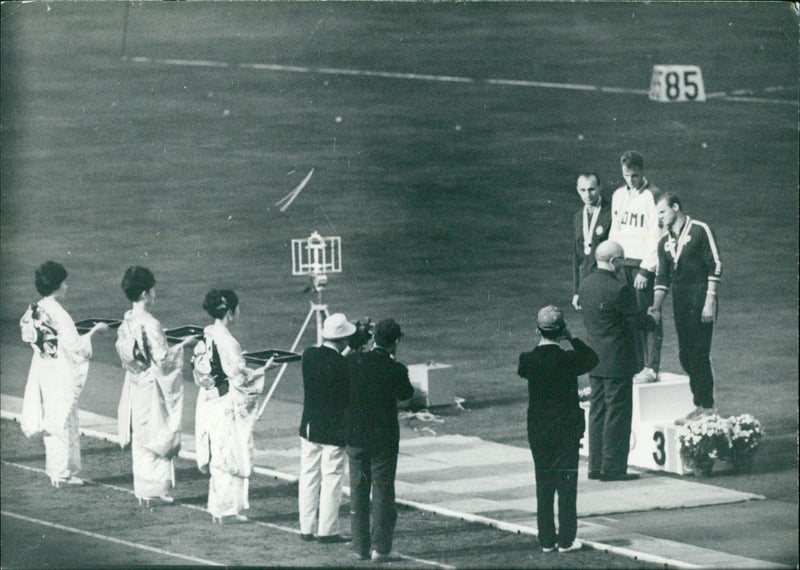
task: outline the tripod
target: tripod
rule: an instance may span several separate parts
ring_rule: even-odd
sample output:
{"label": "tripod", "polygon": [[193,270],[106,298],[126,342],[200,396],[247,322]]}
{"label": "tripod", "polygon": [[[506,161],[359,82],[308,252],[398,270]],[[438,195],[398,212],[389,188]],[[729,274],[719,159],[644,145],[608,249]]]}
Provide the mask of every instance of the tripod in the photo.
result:
{"label": "tripod", "polygon": [[[323,343],[322,335],[323,321],[328,315],[328,306],[322,303],[322,292],[327,283],[327,272],[338,273],[342,272],[341,253],[341,238],[337,236],[324,237],[315,231],[308,238],[298,239],[292,239],[292,275],[307,275],[311,277],[311,288],[317,293],[317,303],[312,302],[308,313],[301,328],[290,349],[291,353],[295,351],[312,317],[316,316],[317,340],[317,347]],[[288,363],[284,362],[275,379],[264,401],[258,411],[257,419],[261,417],[276,388],[286,369]]]}
{"label": "tripod", "polygon": [[[329,317],[328,306],[322,303],[322,292],[324,287],[327,282],[327,276],[323,274],[312,275],[312,287],[317,294],[317,302],[310,301],[310,307],[298,334],[289,350],[294,353],[312,318],[316,316],[316,345],[320,346],[323,341],[322,335],[323,319]],[[289,363],[283,363],[258,411],[257,420],[261,417]]]}

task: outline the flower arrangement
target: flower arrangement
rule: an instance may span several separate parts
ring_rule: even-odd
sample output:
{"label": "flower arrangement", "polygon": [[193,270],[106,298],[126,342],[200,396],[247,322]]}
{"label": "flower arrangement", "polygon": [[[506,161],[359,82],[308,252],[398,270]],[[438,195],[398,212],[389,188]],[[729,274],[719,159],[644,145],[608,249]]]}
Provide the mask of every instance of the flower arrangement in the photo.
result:
{"label": "flower arrangement", "polygon": [[678,431],[678,438],[682,460],[698,474],[707,476],[713,468],[714,460],[718,459],[730,462],[736,471],[746,471],[752,468],[753,458],[765,433],[761,423],[749,413],[724,419],[717,415],[709,415],[687,423]]}
{"label": "flower arrangement", "polygon": [[700,417],[696,420],[688,422],[679,430],[677,435],[680,446],[680,451],[683,461],[693,469],[697,474],[708,475],[713,468],[714,460],[723,457],[729,448],[728,438],[729,424],[717,414]]}
{"label": "flower arrangement", "polygon": [[728,449],[725,456],[733,465],[735,470],[740,471],[749,470],[752,466],[753,458],[764,436],[765,432],[760,422],[750,414],[743,414],[727,418],[728,430]]}

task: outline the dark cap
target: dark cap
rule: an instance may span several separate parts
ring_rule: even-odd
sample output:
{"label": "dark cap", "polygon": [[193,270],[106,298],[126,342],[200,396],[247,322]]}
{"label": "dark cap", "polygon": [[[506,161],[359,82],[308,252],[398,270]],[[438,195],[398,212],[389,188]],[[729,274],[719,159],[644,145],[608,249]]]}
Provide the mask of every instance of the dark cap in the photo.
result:
{"label": "dark cap", "polygon": [[557,331],[561,329],[566,325],[562,311],[558,307],[551,305],[541,308],[537,316],[537,324],[539,329],[545,331]]}
{"label": "dark cap", "polygon": [[393,319],[386,319],[377,323],[375,330],[375,343],[382,346],[389,346],[401,337],[403,336],[400,325]]}

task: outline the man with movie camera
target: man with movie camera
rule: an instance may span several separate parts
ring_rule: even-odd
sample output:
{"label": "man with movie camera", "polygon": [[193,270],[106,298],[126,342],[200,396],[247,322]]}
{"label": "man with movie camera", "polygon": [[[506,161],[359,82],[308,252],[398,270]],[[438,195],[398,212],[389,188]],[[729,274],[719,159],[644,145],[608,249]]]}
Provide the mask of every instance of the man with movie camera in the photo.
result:
{"label": "man with movie camera", "polygon": [[356,351],[347,356],[350,383],[348,412],[347,453],[349,458],[351,509],[352,548],[359,559],[370,558],[376,562],[389,560],[397,512],[395,506],[395,481],[400,433],[397,415],[397,401],[412,398],[414,390],[410,382],[407,367],[395,360],[397,346],[402,336],[401,327],[393,318],[379,321],[375,328],[375,347],[367,352]]}
{"label": "man with movie camera", "polygon": [[354,323],[356,329],[354,333],[349,337],[347,349],[342,353],[346,355],[352,352],[365,351],[374,334],[374,326],[370,318],[366,317]]}

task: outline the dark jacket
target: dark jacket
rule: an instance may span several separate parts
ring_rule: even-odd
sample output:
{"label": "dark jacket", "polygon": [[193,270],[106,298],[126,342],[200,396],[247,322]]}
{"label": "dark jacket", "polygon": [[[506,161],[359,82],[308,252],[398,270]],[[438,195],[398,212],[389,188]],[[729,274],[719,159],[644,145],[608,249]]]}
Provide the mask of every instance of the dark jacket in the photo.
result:
{"label": "dark jacket", "polygon": [[637,372],[636,367],[633,330],[637,328],[649,330],[655,326],[654,320],[638,308],[634,289],[618,278],[613,272],[603,269],[598,269],[586,276],[580,287],[579,293],[584,324],[590,336],[590,340],[599,358],[599,364],[592,371],[592,376],[605,377],[631,377]]}
{"label": "dark jacket", "polygon": [[321,346],[306,348],[302,358],[302,368],[304,391],[304,404],[299,434],[311,442],[341,446],[345,445],[345,413],[348,403],[349,382],[346,358],[331,347]]}
{"label": "dark jacket", "polygon": [[350,391],[348,413],[347,444],[368,449],[371,453],[379,455],[397,454],[399,447],[399,425],[397,417],[397,401],[410,399],[413,395],[414,390],[409,380],[407,367],[395,361],[386,350],[377,347],[371,351],[353,353],[346,358],[348,365],[350,381]]}
{"label": "dark jacket", "polygon": [[591,253],[587,255],[584,250],[583,227],[583,206],[576,212],[573,219],[573,294],[578,294],[580,284],[585,277],[596,268],[594,252],[598,244],[608,239],[612,219],[611,206],[607,199],[602,198],[600,211],[591,241]]}
{"label": "dark jacket", "polygon": [[570,342],[575,350],[568,351],[555,344],[538,345],[533,351],[521,353],[519,359],[518,374],[528,381],[529,402],[527,422],[529,436],[533,436],[537,430],[546,430],[559,432],[562,437],[570,435],[579,440],[584,430],[584,414],[579,404],[578,389],[578,376],[591,370],[598,364],[598,355],[578,338],[573,338]]}

